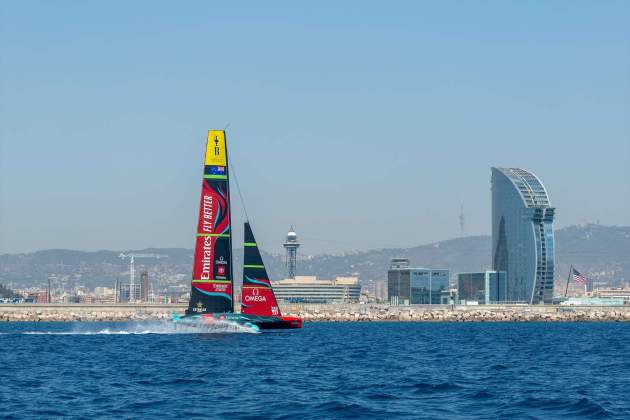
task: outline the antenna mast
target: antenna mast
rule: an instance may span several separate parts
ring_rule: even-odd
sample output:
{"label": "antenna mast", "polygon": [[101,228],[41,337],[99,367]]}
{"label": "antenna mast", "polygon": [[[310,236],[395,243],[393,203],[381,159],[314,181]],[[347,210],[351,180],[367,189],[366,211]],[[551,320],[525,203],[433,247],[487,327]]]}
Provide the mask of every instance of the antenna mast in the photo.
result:
{"label": "antenna mast", "polygon": [[463,200],[460,205],[459,225],[460,229],[460,236],[464,237],[465,227],[464,208]]}

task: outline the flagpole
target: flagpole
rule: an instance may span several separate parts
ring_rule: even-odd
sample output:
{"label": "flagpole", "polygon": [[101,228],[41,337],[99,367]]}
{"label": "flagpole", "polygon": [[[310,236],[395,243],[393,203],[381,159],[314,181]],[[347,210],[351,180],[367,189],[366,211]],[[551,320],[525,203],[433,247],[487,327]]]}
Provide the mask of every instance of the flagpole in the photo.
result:
{"label": "flagpole", "polygon": [[566,297],[568,292],[568,288],[571,277],[572,271],[573,269],[571,264],[569,274],[567,279],[566,290],[565,288],[565,293],[564,297]]}

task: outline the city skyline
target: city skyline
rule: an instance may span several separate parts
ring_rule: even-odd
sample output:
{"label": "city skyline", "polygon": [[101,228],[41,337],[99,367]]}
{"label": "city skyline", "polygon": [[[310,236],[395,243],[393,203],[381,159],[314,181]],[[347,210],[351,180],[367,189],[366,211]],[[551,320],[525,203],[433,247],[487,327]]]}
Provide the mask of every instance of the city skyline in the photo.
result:
{"label": "city skyline", "polygon": [[[521,167],[543,178],[558,211],[556,228],[597,221],[607,225],[630,226],[630,65],[626,2],[522,5],[491,2],[493,17],[480,12],[480,5],[401,3],[396,11],[376,4],[362,5],[362,16],[352,16],[352,6],[336,6],[337,16],[318,8],[278,5],[239,7],[191,3],[187,12],[161,4],[134,3],[118,14],[117,8],[38,4],[37,13],[23,3],[3,6],[3,66],[0,123],[0,254],[55,248],[88,250],[163,247],[192,248],[206,130],[227,128],[230,154],[261,248],[278,254],[288,227],[294,224],[306,254],[414,246],[460,236],[460,204],[464,203],[466,235],[491,234],[489,178],[491,166]],[[235,237],[241,239],[243,218],[239,196],[233,188]],[[209,16],[221,17],[208,26]]]}
{"label": "city skyline", "polygon": [[10,418],[436,418],[629,418],[627,359],[630,340],[630,0],[507,1],[503,0],[258,2],[111,0],[107,2],[20,0],[0,4],[0,340],[3,344],[0,392],[3,416]]}

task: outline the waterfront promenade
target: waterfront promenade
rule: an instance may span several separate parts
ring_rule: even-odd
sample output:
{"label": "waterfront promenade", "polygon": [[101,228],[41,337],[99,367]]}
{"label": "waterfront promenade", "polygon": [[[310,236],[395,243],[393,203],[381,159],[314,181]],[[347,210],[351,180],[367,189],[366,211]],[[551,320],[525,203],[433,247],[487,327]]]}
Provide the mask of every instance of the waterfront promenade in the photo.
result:
{"label": "waterfront promenade", "polygon": [[[630,305],[620,306],[569,306],[547,305],[485,305],[481,306],[445,305],[422,305],[404,306],[348,304],[338,305],[285,305],[281,307],[283,314],[300,316],[304,321],[337,322],[524,322],[624,321],[630,323]],[[122,321],[169,320],[173,312],[183,314],[188,304],[0,304],[0,321],[39,321],[43,322],[56,321],[62,322],[73,321]]]}

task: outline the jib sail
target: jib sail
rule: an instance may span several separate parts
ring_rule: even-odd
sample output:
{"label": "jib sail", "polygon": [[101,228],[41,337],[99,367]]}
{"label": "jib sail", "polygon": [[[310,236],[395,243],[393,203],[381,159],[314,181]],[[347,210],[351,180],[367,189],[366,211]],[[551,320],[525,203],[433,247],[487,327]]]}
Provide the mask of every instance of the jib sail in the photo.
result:
{"label": "jib sail", "polygon": [[225,312],[233,312],[233,293],[231,227],[227,150],[225,132],[221,130],[209,130],[206,148],[202,186],[193,269],[190,304],[186,314],[195,314]]}
{"label": "jib sail", "polygon": [[252,231],[249,223],[245,223],[244,261],[243,268],[243,281],[241,301],[241,313],[262,316],[281,316],[273,290]]}

